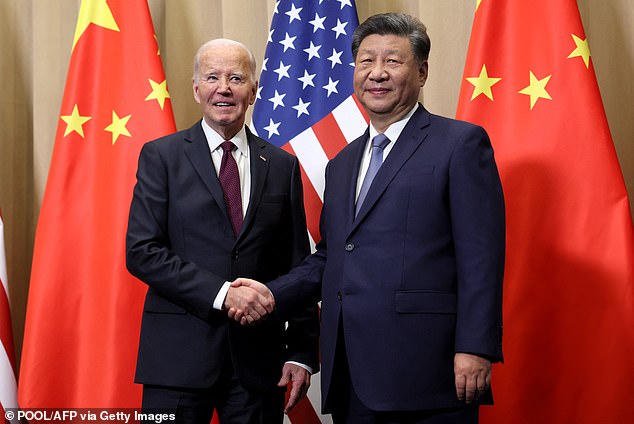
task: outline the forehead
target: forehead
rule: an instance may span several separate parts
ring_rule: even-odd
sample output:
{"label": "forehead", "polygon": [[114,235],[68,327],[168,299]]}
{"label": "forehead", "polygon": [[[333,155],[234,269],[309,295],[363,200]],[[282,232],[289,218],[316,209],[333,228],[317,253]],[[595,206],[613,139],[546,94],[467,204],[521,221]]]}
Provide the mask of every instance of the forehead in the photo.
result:
{"label": "forehead", "polygon": [[248,73],[250,60],[248,53],[244,49],[239,46],[233,45],[220,45],[209,47],[202,52],[199,59],[200,71],[203,72],[213,71],[222,72],[235,72]]}
{"label": "forehead", "polygon": [[413,54],[409,38],[405,36],[400,36],[392,34],[383,35],[377,34],[371,34],[364,38],[359,45],[359,53],[373,54],[386,53],[395,53],[403,55],[411,55]]}

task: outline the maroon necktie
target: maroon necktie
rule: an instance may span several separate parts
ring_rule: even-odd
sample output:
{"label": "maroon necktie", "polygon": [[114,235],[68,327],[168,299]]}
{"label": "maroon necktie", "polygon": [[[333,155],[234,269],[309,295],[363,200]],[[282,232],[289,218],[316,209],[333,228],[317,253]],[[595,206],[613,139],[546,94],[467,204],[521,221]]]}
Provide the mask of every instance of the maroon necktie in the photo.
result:
{"label": "maroon necktie", "polygon": [[232,224],[233,230],[235,237],[239,234],[243,222],[242,207],[242,203],[238,168],[232,152],[236,147],[231,141],[226,141],[220,144],[223,151],[222,159],[219,174],[220,183],[223,189],[225,203],[228,214]]}

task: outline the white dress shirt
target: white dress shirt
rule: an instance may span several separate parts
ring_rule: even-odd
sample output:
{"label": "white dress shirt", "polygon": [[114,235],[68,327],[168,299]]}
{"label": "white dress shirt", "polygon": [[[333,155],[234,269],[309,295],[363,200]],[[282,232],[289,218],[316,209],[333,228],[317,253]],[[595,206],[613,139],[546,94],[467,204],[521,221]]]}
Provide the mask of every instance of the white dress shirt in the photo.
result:
{"label": "white dress shirt", "polygon": [[[240,181],[240,186],[241,194],[243,219],[245,215],[249,202],[251,182],[251,177],[249,155],[249,149],[246,132],[244,126],[231,140],[226,140],[206,123],[204,119],[201,122],[202,128],[207,140],[215,170],[217,177],[219,174],[222,158],[224,152],[220,146],[225,141],[231,141],[236,145],[237,149],[231,152],[237,164]],[[231,283],[225,282],[215,298],[213,304],[213,309],[222,310],[225,298]]]}
{"label": "white dress shirt", "polygon": [[[391,151],[401,133],[410,119],[418,108],[419,104],[417,102],[404,118],[390,125],[384,133],[389,139],[390,141],[383,150],[383,160],[385,160]],[[366,142],[366,146],[362,158],[358,175],[356,188],[355,203],[358,198],[364,178],[368,170],[372,151],[371,141],[378,133],[378,132],[370,121],[369,130],[369,138]]]}
{"label": "white dress shirt", "polygon": [[[249,149],[246,131],[244,127],[230,140],[226,140],[208,125],[203,118],[202,125],[210,150],[212,159],[217,177],[219,174],[223,152],[220,146],[224,141],[232,141],[238,148],[232,152],[237,165],[240,179],[240,184],[242,203],[242,211],[244,219],[249,202],[251,183],[251,177],[249,155]],[[231,282],[226,281],[219,291],[213,302],[213,308],[217,310],[222,310],[227,293],[230,287]],[[293,361],[287,361],[286,363],[294,364],[302,367],[312,374],[312,368],[304,364]]]}

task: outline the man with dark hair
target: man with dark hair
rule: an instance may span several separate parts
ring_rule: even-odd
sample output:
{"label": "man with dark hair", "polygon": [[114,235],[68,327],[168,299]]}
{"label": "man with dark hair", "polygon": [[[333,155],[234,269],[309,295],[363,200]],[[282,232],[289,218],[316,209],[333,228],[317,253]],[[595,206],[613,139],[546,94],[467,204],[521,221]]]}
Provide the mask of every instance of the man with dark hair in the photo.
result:
{"label": "man with dark hair", "polygon": [[[481,127],[431,114],[418,101],[419,92],[427,80],[430,43],[425,27],[418,19],[404,14],[390,13],[371,16],[355,30],[352,47],[355,59],[354,92],[371,119],[367,132],[345,148],[328,164],[320,228],[322,237],[316,252],[285,276],[268,283],[271,295],[253,280],[240,279],[233,284],[251,287],[275,304],[279,316],[292,316],[305,301],[322,299],[321,325],[322,399],[324,412],[332,412],[334,423],[477,423],[480,403],[491,403],[491,362],[502,361],[502,288],[505,241],[505,225],[503,193],[489,138]],[[238,308],[228,311],[233,317],[249,323],[258,318]]]}

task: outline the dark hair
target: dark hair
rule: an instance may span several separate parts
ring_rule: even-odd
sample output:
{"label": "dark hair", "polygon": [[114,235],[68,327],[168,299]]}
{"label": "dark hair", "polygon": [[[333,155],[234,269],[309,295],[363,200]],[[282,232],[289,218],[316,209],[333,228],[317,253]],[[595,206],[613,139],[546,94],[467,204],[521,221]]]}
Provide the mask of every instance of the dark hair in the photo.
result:
{"label": "dark hair", "polygon": [[401,13],[385,13],[371,16],[358,26],[354,32],[352,39],[352,55],[356,59],[359,47],[363,39],[368,36],[373,34],[384,35],[395,35],[409,38],[413,53],[419,63],[422,63],[428,59],[431,43],[426,27],[419,19],[409,15]]}

